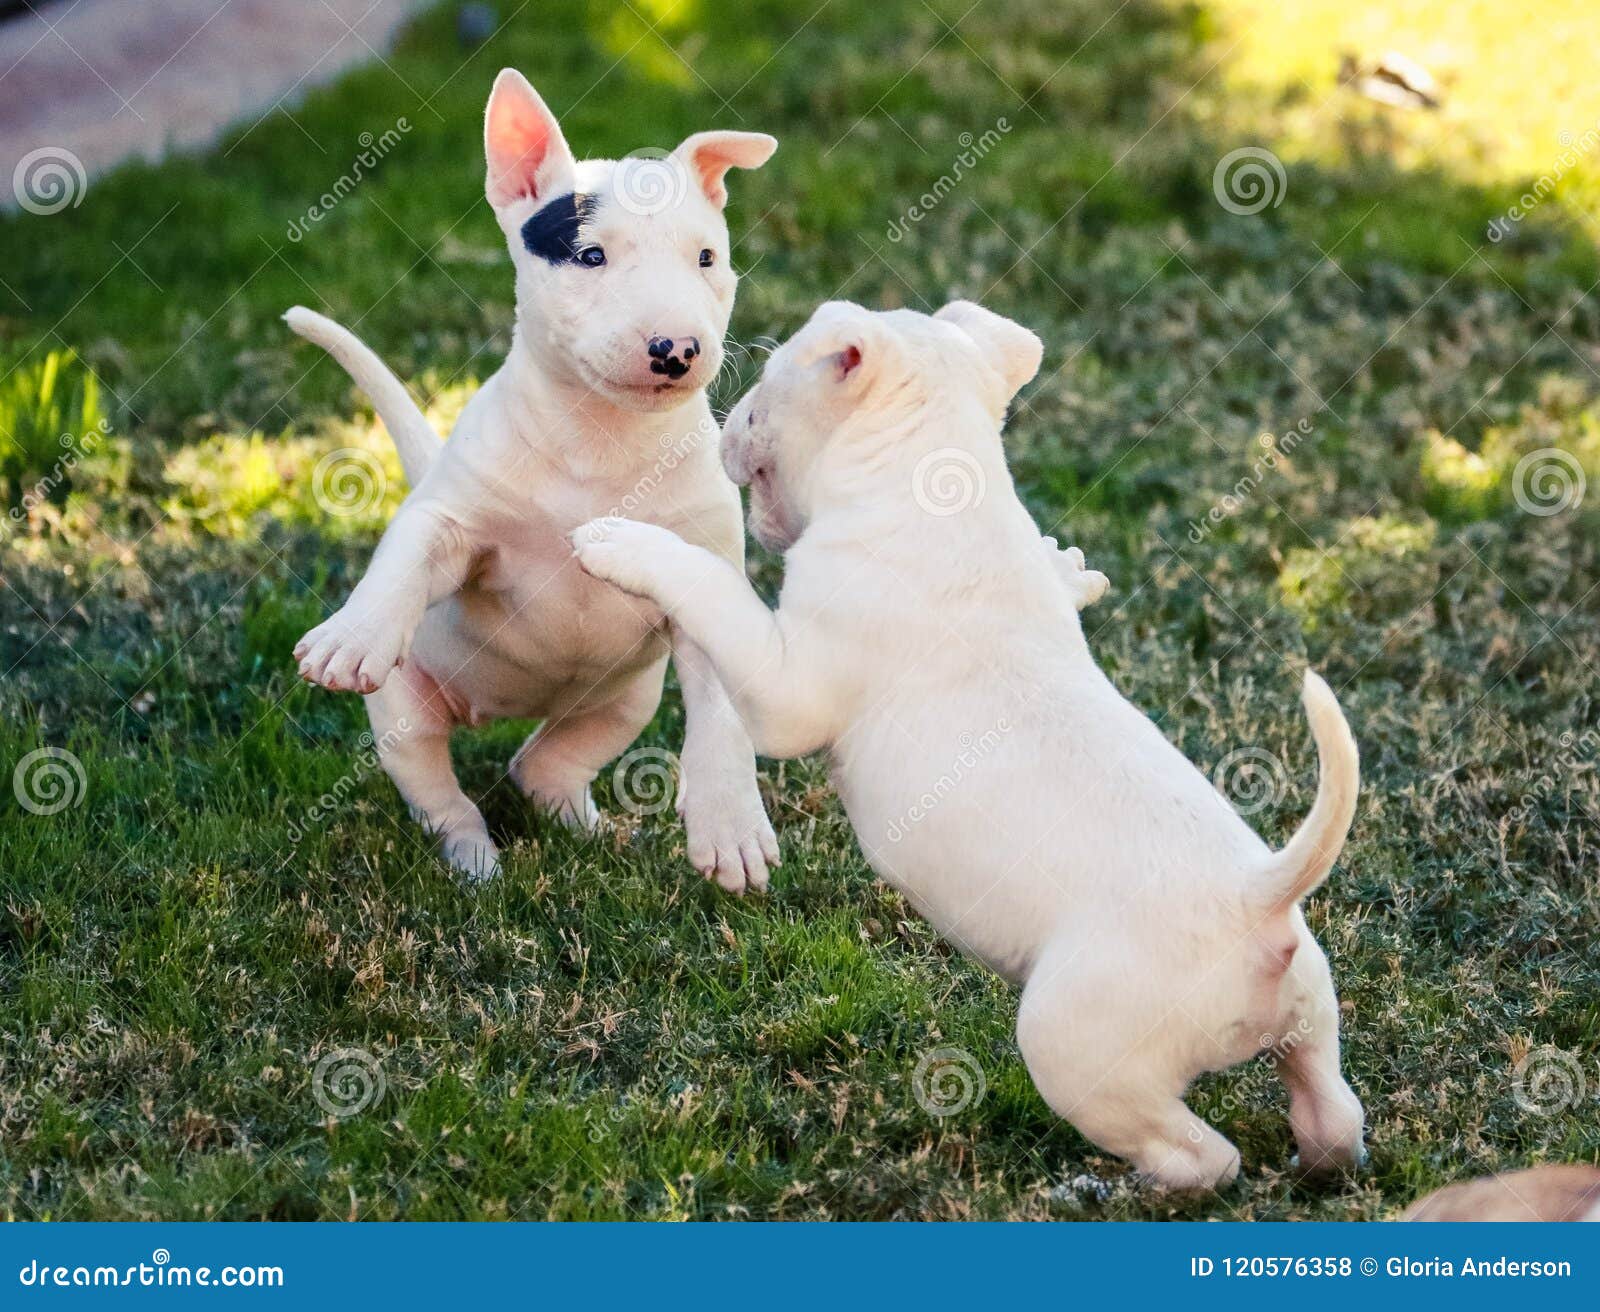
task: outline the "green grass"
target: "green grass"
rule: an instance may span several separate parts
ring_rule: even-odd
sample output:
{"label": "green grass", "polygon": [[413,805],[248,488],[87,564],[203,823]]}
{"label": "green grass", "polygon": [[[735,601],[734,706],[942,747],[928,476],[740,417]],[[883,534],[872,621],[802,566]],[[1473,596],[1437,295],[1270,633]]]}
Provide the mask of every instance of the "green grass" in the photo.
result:
{"label": "green grass", "polygon": [[[1539,169],[1535,150],[1490,170],[1429,148],[1436,125],[1296,81],[1236,42],[1234,7],[1092,0],[835,6],[652,4],[641,12],[557,0],[520,11],[487,49],[459,51],[449,5],[422,18],[391,57],[193,157],[95,178],[80,208],[1,219],[1,415],[42,414],[34,370],[60,351],[67,398],[93,376],[110,431],[41,498],[11,501],[0,554],[0,766],[50,746],[73,803],[46,815],[0,806],[0,1214],[19,1217],[1138,1217],[1379,1218],[1452,1177],[1546,1160],[1600,1160],[1600,900],[1597,879],[1600,502],[1600,263],[1578,208],[1599,159],[1500,244],[1483,234]],[[817,760],[761,767],[786,859],[769,898],[734,902],[697,881],[670,816],[629,823],[601,777],[607,832],[584,842],[534,821],[502,772],[526,725],[461,733],[458,765],[508,852],[504,878],[477,894],[458,889],[362,753],[360,704],[299,685],[288,657],[297,634],[346,596],[395,492],[355,517],[332,514],[311,494],[319,460],[351,446],[388,459],[346,377],[277,322],[292,302],[321,306],[358,329],[446,415],[509,343],[511,281],[481,189],[480,112],[494,70],[524,68],[586,155],[665,145],[710,124],[772,130],[784,144],[770,167],[734,180],[739,342],[783,337],[829,295],[884,307],[972,295],[1040,330],[1048,354],[1007,435],[1018,481],[1035,513],[1111,575],[1116,591],[1086,616],[1092,647],[1115,680],[1205,770],[1246,746],[1282,763],[1256,825],[1279,843],[1310,803],[1314,760],[1294,690],[1308,660],[1337,687],[1363,749],[1364,799],[1340,868],[1308,909],[1346,1002],[1346,1070],[1368,1108],[1373,1163],[1357,1180],[1312,1189],[1291,1179],[1283,1092],[1256,1064],[1201,1080],[1191,1102],[1243,1148],[1245,1177],[1222,1197],[1181,1203],[1148,1196],[1043,1106],[1011,1039],[1016,999],[871,878]],[[1278,149],[1286,170],[1281,204],[1236,216],[1212,195],[1216,162],[1241,144]],[[987,1091],[958,1114],[930,1117],[912,1091],[918,1057],[943,1046],[973,1055]],[[1548,1046],[1578,1063],[1587,1100],[1538,1115],[1514,1097],[1517,1061]],[[340,1120],[314,1097],[319,1061],[358,1048],[382,1070],[382,1099]],[[354,191],[296,243],[285,234],[375,136],[405,117],[411,129]],[[1588,497],[1552,516],[1526,513],[1530,455],[1555,448],[1588,479]],[[1001,116],[1012,128],[901,241],[887,230]],[[1551,86],[1588,81],[1587,40],[1543,46]],[[21,472],[23,492],[58,462],[32,420]],[[674,692],[644,741],[676,747],[682,710]],[[735,397],[760,358],[736,352],[717,397]]]}

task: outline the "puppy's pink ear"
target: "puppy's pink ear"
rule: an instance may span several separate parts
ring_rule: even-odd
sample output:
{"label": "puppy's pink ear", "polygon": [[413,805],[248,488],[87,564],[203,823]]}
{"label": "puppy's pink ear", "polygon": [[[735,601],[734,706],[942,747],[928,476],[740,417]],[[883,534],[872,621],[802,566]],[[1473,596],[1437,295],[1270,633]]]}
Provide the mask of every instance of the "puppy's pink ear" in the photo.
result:
{"label": "puppy's pink ear", "polygon": [[487,106],[485,122],[486,196],[497,210],[521,199],[547,200],[573,189],[575,162],[555,118],[531,84],[517,70],[506,68],[497,76]]}
{"label": "puppy's pink ear", "polygon": [[1007,404],[1022,387],[1036,375],[1042,361],[1043,345],[1039,337],[1030,330],[973,302],[958,300],[950,303],[935,313],[934,318],[954,325],[972,340],[980,357],[998,374],[1007,389],[1004,400]]}
{"label": "puppy's pink ear", "polygon": [[801,360],[805,365],[825,365],[825,379],[844,389],[856,391],[864,388],[881,369],[890,346],[890,340],[871,311],[847,302],[829,302],[820,307],[804,329],[805,347]]}
{"label": "puppy's pink ear", "polygon": [[736,131],[709,131],[694,134],[681,143],[674,153],[687,167],[691,176],[711,203],[718,208],[724,207],[728,198],[724,178],[730,168],[754,169],[764,164],[778,147],[776,139],[766,134]]}

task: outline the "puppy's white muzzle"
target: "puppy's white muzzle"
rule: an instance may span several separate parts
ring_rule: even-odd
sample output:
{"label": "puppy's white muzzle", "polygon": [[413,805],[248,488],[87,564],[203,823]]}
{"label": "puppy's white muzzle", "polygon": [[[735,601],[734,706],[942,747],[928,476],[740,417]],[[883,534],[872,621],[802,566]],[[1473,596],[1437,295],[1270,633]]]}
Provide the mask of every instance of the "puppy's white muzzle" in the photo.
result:
{"label": "puppy's white muzzle", "polygon": [[756,389],[752,389],[731,412],[724,427],[721,445],[721,457],[725,472],[736,485],[749,487],[748,526],[753,536],[766,549],[781,553],[793,545],[802,527],[786,502],[778,477],[775,443],[769,427],[751,421],[755,410],[753,399]]}

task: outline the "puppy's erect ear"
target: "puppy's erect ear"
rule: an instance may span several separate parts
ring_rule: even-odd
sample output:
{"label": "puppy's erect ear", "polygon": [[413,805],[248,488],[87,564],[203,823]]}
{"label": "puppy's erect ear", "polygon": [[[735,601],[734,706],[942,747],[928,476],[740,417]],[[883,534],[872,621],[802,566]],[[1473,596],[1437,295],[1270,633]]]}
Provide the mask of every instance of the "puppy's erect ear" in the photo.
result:
{"label": "puppy's erect ear", "polygon": [[806,366],[825,365],[825,378],[839,387],[853,392],[862,390],[880,372],[892,343],[871,311],[849,302],[830,302],[820,306],[804,329],[804,350],[799,362]]}
{"label": "puppy's erect ear", "polygon": [[554,116],[528,81],[515,69],[505,68],[497,76],[487,106],[485,122],[486,196],[497,210],[523,198],[546,201],[574,189],[575,161]]}
{"label": "puppy's erect ear", "polygon": [[683,162],[710,203],[720,209],[724,207],[728,198],[724,178],[730,168],[754,169],[764,164],[778,147],[776,139],[766,134],[736,131],[708,131],[691,135],[678,146],[674,155]]}
{"label": "puppy's erect ear", "polygon": [[958,300],[944,306],[932,317],[952,324],[963,331],[977,346],[980,357],[1000,376],[1006,387],[1006,403],[1037,374],[1042,358],[1043,345],[1039,337],[1030,330],[973,302]]}

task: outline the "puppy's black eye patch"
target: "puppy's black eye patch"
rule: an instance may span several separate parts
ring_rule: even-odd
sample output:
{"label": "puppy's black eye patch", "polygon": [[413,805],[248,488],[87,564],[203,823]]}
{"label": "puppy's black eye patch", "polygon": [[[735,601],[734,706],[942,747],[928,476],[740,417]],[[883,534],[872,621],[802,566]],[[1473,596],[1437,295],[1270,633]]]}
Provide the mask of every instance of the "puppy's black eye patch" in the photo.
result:
{"label": "puppy's black eye patch", "polygon": [[580,264],[578,238],[580,226],[591,218],[598,205],[594,197],[569,193],[552,200],[528,219],[522,228],[521,235],[525,248],[552,265]]}

